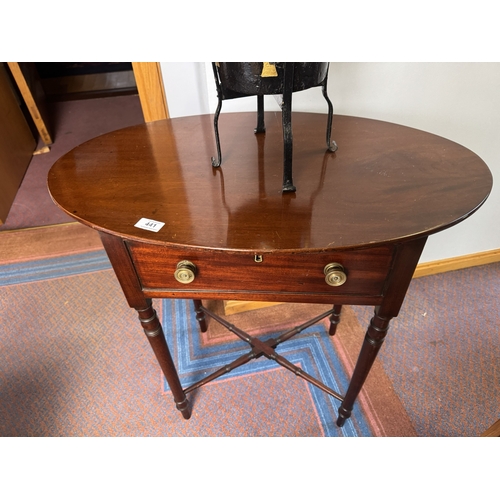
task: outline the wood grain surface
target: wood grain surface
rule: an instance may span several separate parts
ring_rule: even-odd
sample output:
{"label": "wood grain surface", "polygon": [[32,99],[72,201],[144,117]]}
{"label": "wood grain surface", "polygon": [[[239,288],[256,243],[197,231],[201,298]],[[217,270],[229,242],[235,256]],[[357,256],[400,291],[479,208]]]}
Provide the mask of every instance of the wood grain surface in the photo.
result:
{"label": "wood grain surface", "polygon": [[[255,113],[228,113],[219,119],[224,155],[221,169],[213,169],[209,161],[215,146],[212,118],[208,115],[170,119],[124,129],[104,135],[79,146],[56,163],[49,173],[49,190],[55,202],[71,216],[97,229],[142,240],[226,249],[251,249],[270,250],[342,248],[364,246],[404,240],[438,232],[463,220],[480,207],[491,190],[492,176],[484,162],[471,151],[449,140],[411,128],[374,120],[342,116],[335,116],[333,135],[339,146],[337,153],[326,153],[323,139],[326,115],[296,112],[293,116],[294,138],[294,179],[297,193],[281,193],[282,157],[281,117],[273,112],[266,115],[267,134],[253,134]],[[142,217],[166,223],[157,234],[133,227]]]}

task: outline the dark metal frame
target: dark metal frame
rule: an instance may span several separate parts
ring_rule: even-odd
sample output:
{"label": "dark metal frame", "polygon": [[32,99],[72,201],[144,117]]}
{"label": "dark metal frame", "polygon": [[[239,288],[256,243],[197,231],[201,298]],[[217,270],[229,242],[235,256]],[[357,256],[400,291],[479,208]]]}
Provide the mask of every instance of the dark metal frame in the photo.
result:
{"label": "dark metal frame", "polygon": [[[283,63],[284,68],[283,87],[282,117],[284,152],[283,175],[283,184],[282,188],[283,192],[295,192],[296,188],[293,183],[292,170],[293,141],[292,130],[292,99],[294,80],[294,67],[296,63],[290,62]],[[249,96],[254,94],[238,92],[224,87],[221,81],[218,67],[216,63],[212,63],[218,98],[218,103],[214,118],[214,127],[217,151],[217,158],[211,157],[212,167],[221,167],[222,160],[218,122],[223,100]],[[333,117],[333,106],[328,96],[327,90],[328,68],[324,79],[317,86],[322,86],[322,93],[328,105],[328,110],[326,134],[327,151],[334,152],[338,149],[336,142],[331,139],[331,133]],[[264,112],[264,93],[257,93],[257,125],[255,129],[255,133],[265,133]]]}

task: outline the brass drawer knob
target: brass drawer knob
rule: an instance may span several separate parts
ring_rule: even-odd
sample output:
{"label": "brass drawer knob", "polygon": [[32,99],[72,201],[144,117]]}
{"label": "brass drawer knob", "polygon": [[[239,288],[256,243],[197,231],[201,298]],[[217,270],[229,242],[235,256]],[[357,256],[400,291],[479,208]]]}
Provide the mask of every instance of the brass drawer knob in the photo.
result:
{"label": "brass drawer knob", "polygon": [[341,264],[337,263],[330,263],[325,266],[324,270],[325,278],[326,283],[331,286],[341,286],[346,282],[347,278],[344,268]]}
{"label": "brass drawer knob", "polygon": [[185,260],[178,262],[176,270],[174,274],[175,279],[179,282],[185,284],[191,283],[195,279],[197,268],[192,262]]}

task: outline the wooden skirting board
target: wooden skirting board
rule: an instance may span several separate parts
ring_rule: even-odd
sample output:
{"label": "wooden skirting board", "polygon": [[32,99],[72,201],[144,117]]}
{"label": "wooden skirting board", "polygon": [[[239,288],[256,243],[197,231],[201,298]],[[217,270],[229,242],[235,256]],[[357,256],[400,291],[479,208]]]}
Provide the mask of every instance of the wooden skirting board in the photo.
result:
{"label": "wooden skirting board", "polygon": [[497,421],[497,422],[492,425],[489,429],[482,433],[480,437],[500,437],[500,420]]}
{"label": "wooden skirting board", "polygon": [[[453,271],[475,266],[484,265],[500,261],[500,249],[496,249],[488,251],[472,254],[424,263],[418,265],[414,274],[414,278],[417,278],[430,275]],[[276,305],[279,303],[268,302],[234,301],[224,301],[224,310],[226,315],[229,315]]]}
{"label": "wooden skirting board", "polygon": [[500,249],[496,249],[483,252],[461,256],[435,261],[424,263],[418,265],[414,274],[414,278],[451,271],[459,270],[461,269],[494,263],[500,261]]}

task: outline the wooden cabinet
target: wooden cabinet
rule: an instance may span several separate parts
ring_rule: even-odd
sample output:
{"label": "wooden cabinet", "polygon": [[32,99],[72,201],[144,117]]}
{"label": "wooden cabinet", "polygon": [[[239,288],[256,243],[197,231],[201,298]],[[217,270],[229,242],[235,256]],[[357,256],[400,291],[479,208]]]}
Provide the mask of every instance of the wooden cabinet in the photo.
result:
{"label": "wooden cabinet", "polygon": [[29,164],[36,146],[36,142],[20,107],[19,101],[13,87],[6,68],[5,63],[0,63],[0,224],[4,223]]}

